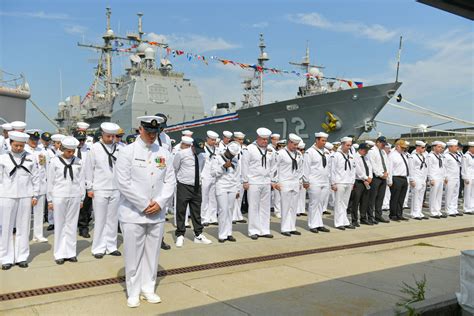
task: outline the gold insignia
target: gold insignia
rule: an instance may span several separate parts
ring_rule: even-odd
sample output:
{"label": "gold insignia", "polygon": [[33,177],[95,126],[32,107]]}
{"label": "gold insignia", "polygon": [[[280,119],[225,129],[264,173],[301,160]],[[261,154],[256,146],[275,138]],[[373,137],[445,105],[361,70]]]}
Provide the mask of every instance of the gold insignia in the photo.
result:
{"label": "gold insignia", "polygon": [[156,119],[153,119],[151,122],[152,127],[157,127],[158,124]]}

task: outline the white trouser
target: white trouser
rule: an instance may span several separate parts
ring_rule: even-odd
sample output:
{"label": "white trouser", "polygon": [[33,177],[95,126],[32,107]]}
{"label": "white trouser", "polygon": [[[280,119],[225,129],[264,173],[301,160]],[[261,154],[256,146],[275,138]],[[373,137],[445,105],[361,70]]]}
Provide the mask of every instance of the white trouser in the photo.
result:
{"label": "white trouser", "polygon": [[159,223],[147,224],[125,223],[121,223],[121,227],[124,241],[124,250],[125,268],[127,293],[128,297],[138,298],[141,293],[154,293],[157,275],[158,263],[164,229],[164,222]]}
{"label": "white trouser", "polygon": [[[0,261],[4,264],[12,264],[24,261],[27,261],[30,252],[29,245],[29,236],[31,216],[31,197],[25,198],[0,198],[0,213],[2,216],[2,222],[3,226],[2,231],[0,247]],[[16,227],[16,234],[14,239],[13,235],[13,228]]]}
{"label": "white trouser", "polygon": [[383,201],[382,210],[389,210],[390,208],[390,203],[391,193],[390,188],[387,184],[386,189],[386,190]]}
{"label": "white trouser", "polygon": [[[328,201],[328,206],[330,206],[333,210],[334,208],[335,196],[335,192],[332,190],[331,189],[329,194]],[[326,211],[325,209],[324,211]]]}
{"label": "white trouser", "polygon": [[431,185],[430,189],[429,204],[430,211],[432,216],[437,216],[442,215],[441,210],[442,205],[443,185],[444,182],[443,179],[434,179],[434,185]]}
{"label": "white trouser", "polygon": [[226,239],[232,235],[232,219],[236,196],[237,192],[220,192],[217,196],[218,210],[218,233],[219,239]]}
{"label": "white trouser", "polygon": [[308,191],[309,195],[308,218],[308,225],[310,229],[320,227],[324,227],[324,224],[322,218],[323,213],[326,209],[328,205],[329,196],[331,191],[329,186],[319,186],[310,184]]}
{"label": "white trouser", "polygon": [[304,189],[301,185],[299,192],[298,203],[298,207],[297,214],[301,214],[306,213],[306,189]]}
{"label": "white trouser", "polygon": [[43,231],[43,223],[44,211],[46,196],[44,195],[39,195],[37,200],[37,204],[33,207],[33,237],[39,239],[40,239],[44,238]]}
{"label": "white trouser", "polygon": [[337,190],[335,194],[334,221],[335,227],[338,227],[350,225],[349,221],[347,217],[347,208],[351,193],[354,184],[336,184]]}
{"label": "white trouser", "polygon": [[[54,225],[54,210],[52,210],[48,209],[48,224],[50,225]],[[52,201],[48,201],[49,204]]]}
{"label": "white trouser", "polygon": [[422,212],[424,195],[426,188],[426,179],[414,179],[415,183],[415,187],[411,187],[411,191],[412,195],[411,200],[411,217],[415,218],[418,217],[422,217],[424,216]]}
{"label": "white trouser", "polygon": [[446,208],[448,215],[453,215],[458,214],[458,200],[459,196],[460,182],[459,178],[450,179],[452,178],[448,179],[448,183],[446,185],[446,194],[445,198]]}
{"label": "white trouser", "polygon": [[202,223],[213,223],[217,222],[217,207],[216,192],[215,179],[210,179],[202,178],[202,192],[201,215],[201,219]]}
{"label": "white trouser", "polygon": [[77,229],[81,198],[79,197],[69,197],[65,198],[57,197],[53,199],[54,216],[55,220],[54,229],[54,256],[55,260],[60,259],[66,259],[74,257],[77,255],[77,251],[76,247],[77,241]]}
{"label": "white trouser", "polygon": [[275,215],[280,215],[281,217],[281,192],[277,190],[273,190],[272,193],[272,197],[274,212]]}
{"label": "white trouser", "polygon": [[403,206],[403,208],[407,208],[408,207],[408,203],[410,195],[412,189],[410,185],[409,184],[408,182],[408,186],[404,201]]}
{"label": "white trouser", "polygon": [[243,214],[242,216],[241,208],[243,195],[245,190],[244,190],[242,185],[240,185],[239,196],[239,197],[235,199],[233,212],[233,216],[232,220],[235,221],[239,221],[244,219]]}
{"label": "white trouser", "polygon": [[288,191],[280,191],[281,199],[281,232],[291,232],[296,231],[296,216],[298,207],[299,195],[299,190],[292,190]]}
{"label": "white trouser", "polygon": [[91,250],[92,254],[101,254],[110,253],[117,250],[118,209],[120,194],[118,190],[94,190],[94,197],[92,200],[95,216],[94,233]]}
{"label": "white trouser", "polygon": [[467,213],[474,213],[474,179],[469,179],[469,184],[464,183],[464,212]]}
{"label": "white trouser", "polygon": [[248,218],[248,232],[249,236],[256,235],[265,235],[270,234],[270,204],[271,184],[250,184],[247,193],[247,197],[249,205]]}

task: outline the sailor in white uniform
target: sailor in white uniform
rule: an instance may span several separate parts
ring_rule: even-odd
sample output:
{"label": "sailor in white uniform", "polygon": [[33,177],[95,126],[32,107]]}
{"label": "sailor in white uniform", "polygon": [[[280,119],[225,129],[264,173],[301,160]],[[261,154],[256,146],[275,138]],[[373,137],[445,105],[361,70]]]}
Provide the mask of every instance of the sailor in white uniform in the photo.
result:
{"label": "sailor in white uniform", "polygon": [[[274,212],[274,216],[277,218],[281,218],[281,196],[280,191],[272,189],[271,194],[271,208],[272,206]],[[279,144],[281,136],[277,133],[273,133],[272,135],[271,133],[270,139],[271,143],[268,145],[275,153],[278,152],[279,148]]]}
{"label": "sailor in white uniform", "polygon": [[462,216],[462,213],[458,213],[458,201],[460,185],[460,178],[462,158],[458,153],[458,140],[451,140],[447,142],[448,151],[444,155],[445,159],[444,159],[446,171],[446,175],[447,181],[445,193],[446,213],[451,217]]}
{"label": "sailor in white uniform", "polygon": [[216,140],[219,135],[213,131],[207,131],[207,136],[204,148],[204,152],[200,155],[203,157],[204,165],[201,174],[202,193],[201,214],[202,225],[207,226],[210,224],[217,224],[217,211],[216,188],[216,178],[211,173],[211,161],[218,153],[224,153],[226,149],[216,149]]}
{"label": "sailor in white uniform", "polygon": [[54,257],[57,264],[63,264],[66,260],[72,262],[77,262],[77,237],[76,233],[80,208],[85,196],[84,167],[82,161],[73,155],[80,142],[72,136],[65,136],[61,142],[62,146],[61,148],[62,154],[51,159],[48,168],[48,188],[47,192],[48,208],[54,211]]}
{"label": "sailor in white uniform", "polygon": [[[51,137],[52,144],[47,148],[46,149],[48,164],[49,167],[49,163],[54,157],[59,156],[62,154],[61,149],[61,143],[62,139],[67,136],[61,134],[52,134]],[[49,226],[47,227],[47,231],[53,231],[54,229],[54,213],[52,209],[48,208],[48,222]],[[47,201],[48,203],[49,205],[49,201]]]}
{"label": "sailor in white uniform", "polygon": [[298,135],[290,133],[288,138],[288,142],[287,146],[276,154],[275,159],[275,172],[272,180],[274,188],[281,192],[281,234],[289,237],[292,235],[302,235],[299,231],[296,230],[296,217],[298,205],[300,183],[303,173],[303,157],[297,149],[299,143],[303,141]]}
{"label": "sailor in white uniform", "polygon": [[[331,143],[327,141],[324,147],[324,152],[326,156],[327,160],[328,171],[330,169],[329,165],[330,167],[331,157],[335,152],[334,150],[335,146]],[[333,209],[334,209],[334,201],[335,193],[333,190],[329,189],[329,193],[328,202],[327,206]],[[326,208],[323,212],[323,214],[330,214],[330,212]],[[330,186],[330,182],[328,177],[329,188]]]}
{"label": "sailor in white uniform", "polygon": [[[305,187],[303,185],[303,178],[301,177],[298,201],[297,216],[306,216],[306,195],[307,191]],[[298,150],[301,154],[302,155],[303,163],[304,165],[304,156],[306,144],[302,141],[298,144]]]}
{"label": "sailor in white uniform", "polygon": [[239,194],[239,186],[241,182],[240,177],[240,167],[238,155],[240,154],[241,148],[240,144],[234,141],[228,144],[226,151],[211,158],[211,174],[216,180],[216,187],[218,207],[218,221],[219,225],[218,230],[218,241],[221,243],[228,241],[235,242],[236,240],[232,235],[232,226],[233,214],[236,196]]}
{"label": "sailor in white uniform", "polygon": [[164,131],[165,128],[167,128],[167,121],[168,117],[164,114],[162,113],[158,113],[154,115],[160,117],[164,120],[163,121],[160,125],[160,130],[158,138],[157,136],[157,141],[160,146],[165,148],[166,149],[171,152],[172,150],[171,138]]}
{"label": "sailor in white uniform", "polygon": [[443,187],[448,181],[446,174],[446,168],[444,158],[442,153],[446,144],[438,140],[432,143],[432,149],[430,153],[427,157],[428,173],[427,177],[430,185],[430,194],[429,201],[431,217],[438,219],[448,217],[441,212],[442,203]]}
{"label": "sailor in white uniform", "polygon": [[235,202],[233,216],[233,223],[247,223],[242,214],[241,209],[244,192],[242,181],[241,169],[242,161],[242,156],[244,153],[244,144],[245,134],[241,132],[237,131],[233,133],[234,135],[234,139],[240,146],[241,150],[238,155],[239,172],[238,177],[239,181],[238,186],[238,193]]}
{"label": "sailor in white uniform", "polygon": [[271,134],[270,130],[266,128],[259,128],[257,131],[257,137],[256,141],[248,146],[242,157],[242,178],[244,190],[247,190],[247,196],[249,205],[248,216],[248,234],[254,241],[260,237],[273,238],[273,236],[270,232],[270,206],[271,184],[272,177],[275,171],[274,166],[274,158],[275,152],[268,148],[268,140]]}
{"label": "sailor in white uniform", "polygon": [[[37,165],[34,156],[24,150],[25,144],[29,138],[29,135],[21,132],[14,131],[10,131],[9,136],[11,148],[10,152],[0,155],[0,213],[3,225],[1,234],[0,251],[0,259],[3,270],[8,270],[16,263],[22,268],[29,267],[27,262],[29,255],[29,237],[31,213],[31,207],[36,205],[39,190]],[[16,235],[14,239],[13,230],[16,226]]]}
{"label": "sailor in white uniform", "polygon": [[0,135],[0,154],[2,154],[7,153],[10,149],[10,142],[8,134],[9,131],[12,131],[12,127],[11,124],[7,123],[5,123],[1,125],[3,131],[3,135]]}
{"label": "sailor in white uniform", "polygon": [[345,230],[346,228],[355,229],[355,226],[351,225],[347,217],[347,207],[355,180],[355,162],[349,151],[352,145],[352,138],[348,137],[342,137],[341,142],[340,151],[332,155],[330,167],[330,174],[331,188],[335,193],[334,218],[334,222],[336,229]]}
{"label": "sailor in white uniform", "polygon": [[468,142],[469,150],[463,155],[462,162],[462,167],[461,172],[462,178],[464,182],[464,214],[473,215],[474,213],[474,142]]}
{"label": "sailor in white uniform", "polygon": [[[180,133],[182,133],[182,137],[187,137],[192,138],[192,136],[194,132],[189,130],[184,130]],[[179,151],[181,146],[181,142],[177,143],[173,148],[173,152]]]}
{"label": "sailor in white uniform", "polygon": [[416,220],[427,219],[422,212],[423,202],[424,196],[426,189],[426,185],[428,169],[426,161],[425,153],[426,147],[426,143],[422,141],[416,141],[415,143],[416,147],[414,152],[411,154],[410,165],[410,175],[409,180],[411,188],[411,217]]}
{"label": "sailor in white uniform", "polygon": [[12,127],[12,130],[15,131],[24,132],[27,126],[25,122],[21,121],[14,121],[10,123]]}
{"label": "sailor in white uniform", "polygon": [[152,116],[144,116],[136,118],[140,124],[139,131],[140,135],[135,142],[123,148],[116,162],[115,168],[115,179],[117,187],[120,192],[119,215],[124,241],[125,270],[127,294],[127,306],[137,308],[140,304],[140,297],[151,303],[160,303],[161,299],[155,292],[155,288],[160,248],[164,230],[165,214],[160,208],[166,205],[172,197],[176,181],[169,151],[155,143],[159,128],[159,123],[163,121],[162,117]]}
{"label": "sailor in white uniform", "polygon": [[85,177],[87,194],[92,200],[95,221],[94,226],[94,232],[91,250],[93,256],[97,259],[101,259],[105,254],[109,254],[113,256],[120,256],[121,254],[117,249],[118,206],[119,206],[120,193],[114,180],[114,171],[117,153],[117,143],[114,142],[114,137],[118,133],[120,128],[117,124],[109,122],[105,122],[100,125],[102,132],[101,140],[93,144],[86,161],[85,168]]}
{"label": "sailor in white uniform", "polygon": [[224,131],[222,141],[221,140],[218,144],[218,150],[220,153],[224,153],[227,148],[228,144],[231,142],[233,135],[233,133],[229,131]]}

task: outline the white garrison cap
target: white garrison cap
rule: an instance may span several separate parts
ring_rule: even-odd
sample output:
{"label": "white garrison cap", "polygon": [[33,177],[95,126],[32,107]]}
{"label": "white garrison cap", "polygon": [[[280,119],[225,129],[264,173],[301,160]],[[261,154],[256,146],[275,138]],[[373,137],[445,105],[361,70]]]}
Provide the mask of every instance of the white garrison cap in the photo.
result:
{"label": "white garrison cap", "polygon": [[219,136],[216,132],[212,131],[208,130],[210,131],[207,131],[207,137],[211,138],[212,139],[217,139]]}
{"label": "white garrison cap", "polygon": [[266,138],[270,137],[271,133],[272,134],[270,130],[264,127],[260,127],[262,128],[258,128],[256,132],[259,137]]}
{"label": "white garrison cap", "polygon": [[238,155],[240,153],[241,149],[241,148],[240,144],[234,141],[227,146],[227,150],[234,156]]}
{"label": "white garrison cap", "polygon": [[470,141],[472,142],[468,142],[468,146],[470,147],[474,147],[474,141]]}
{"label": "white garrison cap", "polygon": [[315,132],[315,137],[318,138],[328,138],[329,135],[327,133],[321,132],[317,132],[316,134]]}
{"label": "white garrison cap", "polygon": [[357,150],[359,148],[359,144],[355,144],[357,143],[353,144],[353,147]]}
{"label": "white garrison cap", "polygon": [[12,129],[12,127],[10,123],[5,123],[1,125],[2,129],[6,131],[11,131]]}
{"label": "white garrison cap", "polygon": [[291,142],[298,143],[298,145],[301,141],[302,143],[302,138],[297,135],[293,133],[290,133],[288,136],[288,138]]}
{"label": "white garrison cap", "polygon": [[417,146],[425,147],[426,145],[426,143],[422,141],[416,141],[415,144]]}
{"label": "white garrison cap", "polygon": [[305,149],[306,145],[302,140],[298,145],[298,149]]}
{"label": "white garrison cap", "polygon": [[24,130],[26,127],[26,123],[21,121],[14,121],[10,123],[12,127],[13,130]]}
{"label": "white garrison cap", "polygon": [[229,131],[224,131],[223,133],[223,137],[224,136],[228,138],[231,138],[233,135],[233,133]]}
{"label": "white garrison cap", "polygon": [[115,135],[119,132],[120,126],[114,123],[110,122],[103,122],[100,126],[100,127],[104,133]]}
{"label": "white garrison cap", "polygon": [[183,136],[181,139],[181,143],[189,145],[192,145],[193,143],[193,138],[192,138],[188,136]]}
{"label": "white garrison cap", "polygon": [[234,132],[234,137],[237,138],[241,139],[245,138],[245,134],[241,132],[237,131],[238,132]]}
{"label": "white garrison cap", "polygon": [[25,133],[17,131],[9,131],[8,134],[10,140],[15,141],[26,143],[29,138],[29,135]]}
{"label": "white garrison cap", "polygon": [[182,135],[187,136],[192,136],[193,134],[193,132],[189,130],[184,130],[183,132],[182,130]]}
{"label": "white garrison cap", "polygon": [[54,134],[51,136],[51,140],[57,142],[61,142],[63,138],[67,137],[66,136],[61,134]]}
{"label": "white garrison cap", "polygon": [[352,142],[352,138],[350,137],[346,137],[348,136],[344,137],[343,137],[340,139],[341,143],[344,142]]}
{"label": "white garrison cap", "polygon": [[334,146],[332,143],[328,142],[325,144],[325,148],[329,150],[331,150],[335,147]]}
{"label": "white garrison cap", "polygon": [[274,134],[271,134],[271,138],[276,138],[280,139],[281,135],[280,137],[280,134],[276,133],[272,133]]}
{"label": "white garrison cap", "polygon": [[79,141],[75,138],[71,136],[65,136],[61,141],[62,146],[67,149],[76,149],[79,144]]}
{"label": "white garrison cap", "polygon": [[84,122],[77,122],[76,124],[77,128],[85,130],[89,128],[90,125],[88,123]]}
{"label": "white garrison cap", "polygon": [[370,146],[372,147],[376,145],[375,144],[373,141],[369,140],[368,139],[365,143]]}

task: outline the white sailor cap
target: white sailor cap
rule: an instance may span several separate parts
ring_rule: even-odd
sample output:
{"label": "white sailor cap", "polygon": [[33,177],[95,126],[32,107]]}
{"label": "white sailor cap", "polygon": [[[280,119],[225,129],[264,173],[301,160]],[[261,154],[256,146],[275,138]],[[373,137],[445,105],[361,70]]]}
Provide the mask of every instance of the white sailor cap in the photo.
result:
{"label": "white sailor cap", "polygon": [[288,138],[291,142],[299,144],[302,140],[299,136],[293,133],[290,133],[288,136]]}
{"label": "white sailor cap", "polygon": [[29,138],[29,135],[25,133],[17,131],[9,131],[8,134],[10,140],[15,141],[26,143]]}
{"label": "white sailor cap", "polygon": [[385,146],[385,148],[390,148],[393,146],[389,143],[386,143]]}
{"label": "white sailor cap", "polygon": [[216,139],[216,143],[220,143],[221,139],[219,137],[217,138]]}
{"label": "white sailor cap", "polygon": [[84,122],[77,122],[76,124],[77,128],[81,129],[86,130],[88,129],[90,125],[88,123]]}
{"label": "white sailor cap", "polygon": [[440,141],[434,141],[433,143],[432,141],[432,146],[441,145],[443,147],[447,146],[446,145],[444,142]]}
{"label": "white sailor cap", "polygon": [[181,143],[189,145],[192,145],[194,140],[192,140],[194,139],[188,136],[182,136],[181,141]]}
{"label": "white sailor cap", "polygon": [[305,149],[306,145],[302,140],[298,145],[298,149]]}
{"label": "white sailor cap", "polygon": [[193,131],[187,130],[183,130],[182,133],[183,136],[191,136],[193,135]]}
{"label": "white sailor cap", "polygon": [[425,147],[426,145],[426,143],[422,141],[417,141],[419,140],[415,141],[415,145],[418,146]]}
{"label": "white sailor cap", "polygon": [[258,136],[262,138],[266,138],[271,137],[269,136],[273,133],[270,130],[264,127],[260,127],[262,128],[258,128],[256,132]]}
{"label": "white sailor cap", "polygon": [[318,138],[328,138],[329,135],[327,133],[321,132],[317,132],[316,134],[315,132],[315,137]]}
{"label": "white sailor cap", "polygon": [[273,139],[273,138],[277,138],[280,139],[281,135],[277,133],[273,133],[273,135],[272,133],[270,137]]}
{"label": "white sailor cap", "polygon": [[333,146],[339,145],[342,143],[339,141],[334,142],[333,143],[332,142]]}
{"label": "white sailor cap", "polygon": [[114,123],[110,122],[103,122],[100,126],[101,130],[105,133],[114,135],[118,134],[119,130],[120,130],[120,126]]}
{"label": "white sailor cap", "polygon": [[345,137],[343,137],[340,139],[341,143],[344,142],[352,142],[352,138],[347,136]]}
{"label": "white sailor cap", "polygon": [[2,129],[6,131],[11,131],[13,129],[10,123],[5,123],[1,125]]}
{"label": "white sailor cap", "polygon": [[63,138],[67,137],[66,136],[62,134],[54,134],[51,136],[51,140],[55,142],[61,142]]}
{"label": "white sailor cap", "polygon": [[470,141],[472,142],[468,142],[468,146],[470,147],[474,147],[474,141]]}
{"label": "white sailor cap", "polygon": [[65,136],[61,141],[62,146],[67,149],[76,149],[79,144],[79,141],[75,138],[71,136]]}
{"label": "white sailor cap", "polygon": [[460,142],[456,139],[451,139],[447,142],[453,142],[457,144]]}
{"label": "white sailor cap", "polygon": [[207,137],[212,139],[216,139],[220,136],[215,132],[210,130],[208,131],[207,132]]}
{"label": "white sailor cap", "polygon": [[228,138],[231,138],[233,135],[233,133],[229,131],[224,131],[223,133],[223,137],[224,136]]}
{"label": "white sailor cap", "polygon": [[371,147],[375,146],[375,143],[373,141],[369,140],[365,141],[365,143]]}
{"label": "white sailor cap", "polygon": [[459,144],[457,143],[459,142],[450,140],[445,144],[448,146],[456,146]]}
{"label": "white sailor cap", "polygon": [[280,140],[276,143],[279,145],[286,145],[287,141],[286,139],[281,139],[283,140]]}
{"label": "white sailor cap", "polygon": [[332,143],[328,142],[327,142],[324,147],[329,150],[331,150],[335,147],[334,146]]}
{"label": "white sailor cap", "polygon": [[240,153],[241,149],[241,147],[239,143],[234,141],[228,144],[230,145],[227,146],[227,150],[234,156],[238,155]]}
{"label": "white sailor cap", "polygon": [[359,144],[355,143],[354,142],[353,146],[356,150],[359,149]]}
{"label": "white sailor cap", "polygon": [[234,134],[234,138],[242,139],[245,138],[245,134],[241,132],[238,131],[233,133]]}
{"label": "white sailor cap", "polygon": [[12,127],[13,130],[24,130],[26,127],[26,123],[22,121],[14,121],[10,123]]}

